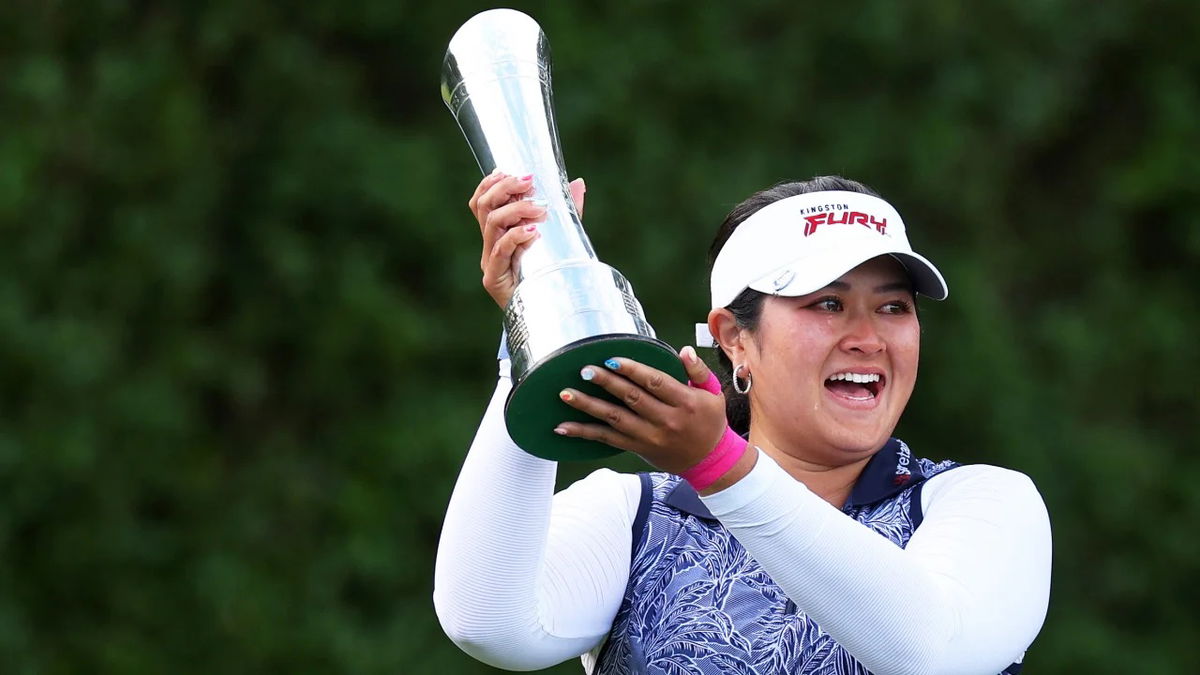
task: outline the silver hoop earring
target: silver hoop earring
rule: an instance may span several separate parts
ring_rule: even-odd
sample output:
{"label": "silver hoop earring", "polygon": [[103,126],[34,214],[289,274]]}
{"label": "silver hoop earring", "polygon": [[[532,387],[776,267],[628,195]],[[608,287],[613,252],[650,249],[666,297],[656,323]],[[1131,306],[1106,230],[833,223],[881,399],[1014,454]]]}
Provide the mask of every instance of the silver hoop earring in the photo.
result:
{"label": "silver hoop earring", "polygon": [[744,390],[739,384],[739,380],[738,373],[745,368],[745,364],[738,364],[735,368],[732,374],[732,385],[735,391],[740,394],[745,395],[751,390],[752,384],[752,377],[748,372],[745,378],[745,385]]}

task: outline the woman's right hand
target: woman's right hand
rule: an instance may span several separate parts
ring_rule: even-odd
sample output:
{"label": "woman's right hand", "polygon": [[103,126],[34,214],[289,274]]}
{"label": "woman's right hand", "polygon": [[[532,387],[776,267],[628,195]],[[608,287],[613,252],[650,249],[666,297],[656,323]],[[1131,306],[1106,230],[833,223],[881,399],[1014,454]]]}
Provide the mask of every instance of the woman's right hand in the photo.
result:
{"label": "woman's right hand", "polygon": [[[513,176],[497,171],[483,178],[468,203],[480,226],[482,241],[481,267],[484,288],[501,308],[506,307],[516,287],[518,278],[517,271],[521,255],[538,236],[537,223],[542,222],[546,214],[546,203],[530,193],[532,182],[532,176]],[[583,179],[579,178],[569,184],[570,190],[578,214],[582,217],[585,188]]]}

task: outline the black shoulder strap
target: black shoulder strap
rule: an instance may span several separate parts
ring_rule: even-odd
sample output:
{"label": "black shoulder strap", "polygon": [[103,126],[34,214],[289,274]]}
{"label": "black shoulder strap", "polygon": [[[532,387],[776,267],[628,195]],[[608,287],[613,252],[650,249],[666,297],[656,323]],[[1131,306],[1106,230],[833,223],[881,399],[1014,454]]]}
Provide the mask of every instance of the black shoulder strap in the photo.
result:
{"label": "black shoulder strap", "polygon": [[650,508],[653,498],[653,488],[651,478],[648,473],[643,472],[638,474],[641,486],[641,494],[632,529],[631,561],[636,554],[637,549],[643,539]]}
{"label": "black shoulder strap", "polygon": [[909,509],[909,514],[914,530],[921,525],[923,518],[923,510],[921,502],[922,496],[922,491],[926,481],[922,481],[914,487],[910,496]]}

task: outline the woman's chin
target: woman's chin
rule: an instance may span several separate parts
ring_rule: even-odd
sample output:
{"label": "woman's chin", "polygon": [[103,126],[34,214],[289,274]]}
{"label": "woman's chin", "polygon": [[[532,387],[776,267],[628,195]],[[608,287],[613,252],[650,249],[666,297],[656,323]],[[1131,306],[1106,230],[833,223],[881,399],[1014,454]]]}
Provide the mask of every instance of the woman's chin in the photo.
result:
{"label": "woman's chin", "polygon": [[848,455],[857,456],[869,455],[879,450],[888,440],[895,425],[873,424],[868,425],[858,424],[851,425],[839,425],[835,428],[829,430],[828,439],[830,444],[841,452]]}

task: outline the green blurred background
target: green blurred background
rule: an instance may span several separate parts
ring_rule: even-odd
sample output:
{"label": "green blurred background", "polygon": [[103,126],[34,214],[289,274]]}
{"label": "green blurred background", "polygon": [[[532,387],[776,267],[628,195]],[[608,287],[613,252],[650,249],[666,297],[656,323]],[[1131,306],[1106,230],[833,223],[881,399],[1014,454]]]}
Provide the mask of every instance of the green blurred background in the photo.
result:
{"label": "green blurred background", "polygon": [[[441,60],[451,33],[485,4],[391,0],[203,3],[11,0],[0,9],[0,665],[4,673],[492,673],[457,650],[439,630],[431,602],[433,562],[441,518],[475,424],[492,388],[500,314],[480,288],[478,229],[464,205],[480,174],[437,89]],[[1196,414],[1200,183],[1200,4],[1187,1],[872,2],[637,2],[524,4],[553,42],[557,115],[568,171],[588,179],[587,228],[600,257],[629,276],[661,337],[681,346],[707,310],[705,250],[725,211],[752,192],[778,181],[834,172],[872,184],[904,212],[917,247],[937,261],[952,287],[948,303],[925,303],[923,376],[899,432],[923,456],[1000,464],[1030,473],[1048,501],[1056,543],[1050,616],[1027,658],[1027,673],[1177,673],[1194,667],[1200,620]],[[563,483],[600,465],[562,466]],[[581,673],[575,661],[546,672]],[[626,457],[604,465],[638,470]]]}

